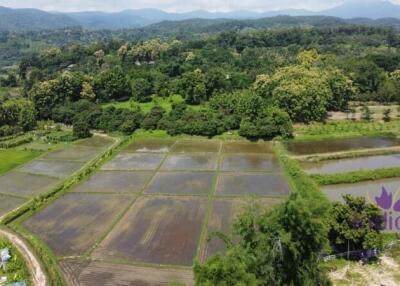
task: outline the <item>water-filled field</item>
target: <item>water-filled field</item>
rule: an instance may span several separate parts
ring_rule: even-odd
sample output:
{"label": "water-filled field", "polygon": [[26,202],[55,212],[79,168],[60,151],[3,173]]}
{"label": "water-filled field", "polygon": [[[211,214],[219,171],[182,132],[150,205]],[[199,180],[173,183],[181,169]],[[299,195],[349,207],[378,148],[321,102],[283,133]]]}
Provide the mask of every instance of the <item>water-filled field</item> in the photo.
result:
{"label": "water-filled field", "polygon": [[217,195],[226,196],[239,196],[254,195],[270,197],[280,197],[288,195],[290,191],[289,186],[283,176],[279,174],[245,173],[226,173],[220,175],[217,186]]}
{"label": "water-filled field", "polygon": [[[193,283],[190,269],[196,257],[200,259],[216,251],[224,249],[220,242],[216,242],[216,246],[208,245],[205,235],[213,230],[228,230],[244,204],[253,195],[260,201],[266,200],[270,206],[289,194],[290,189],[271,147],[268,143],[224,142],[217,140],[203,140],[145,139],[134,141],[91,176],[73,188],[69,194],[64,196],[24,223],[27,228],[47,243],[57,256],[62,257],[86,253],[90,259],[75,260],[61,263],[64,274],[72,279],[71,285],[77,281],[83,285],[95,285],[96,281],[109,281],[110,285],[134,281],[139,285],[165,285],[174,280]],[[185,269],[178,271],[169,269],[161,272],[156,268],[151,267],[161,265],[167,268],[179,266]],[[138,267],[144,264],[150,267]]]}
{"label": "water-filled field", "polygon": [[29,197],[38,195],[44,191],[50,189],[60,181],[56,178],[47,176],[31,174],[15,171],[6,174],[0,177],[0,193],[12,195],[19,196]]}
{"label": "water-filled field", "polygon": [[102,170],[142,170],[140,171],[147,170],[155,170],[159,166],[162,161],[164,157],[163,155],[153,154],[120,154],[103,166]]}
{"label": "water-filled field", "polygon": [[206,195],[211,191],[213,186],[214,172],[160,172],[156,174],[146,190],[145,193],[161,194],[192,195],[201,194]]}
{"label": "water-filled field", "polygon": [[192,170],[190,171],[196,170],[200,171],[201,170],[205,171],[208,170],[216,170],[217,166],[217,159],[215,155],[211,154],[190,154],[178,155],[172,154],[167,157],[163,165],[162,165],[161,169],[167,171],[183,171]]}
{"label": "water-filled field", "polygon": [[248,154],[227,154],[222,157],[221,170],[224,171],[232,172],[245,171],[243,172],[249,171],[272,172],[279,172],[280,167],[278,162],[276,158],[272,155]]}
{"label": "water-filled field", "polygon": [[143,198],[137,201],[126,215],[125,219],[118,224],[96,251],[94,255],[97,258],[110,258],[135,262],[162,264],[185,265],[190,266],[196,254],[198,240],[199,240],[207,204],[207,200],[203,198],[192,198],[188,199],[184,198],[169,198],[156,197],[152,198]]}
{"label": "water-filled field", "polygon": [[11,211],[26,202],[26,199],[21,198],[12,196],[1,195],[0,193],[0,217]]}
{"label": "water-filled field", "polygon": [[111,145],[114,140],[98,136],[73,143],[48,153],[22,166],[0,176],[0,194],[3,198],[0,204],[0,216],[20,206],[27,201],[25,198],[30,198],[38,196],[51,190],[64,181],[65,179],[81,169],[87,162],[93,159]]}
{"label": "water-filled field", "polygon": [[382,137],[357,137],[359,138],[337,139],[329,139],[317,141],[293,141],[286,144],[288,151],[296,155],[304,155],[324,153],[347,151],[361,149],[384,148],[398,146],[400,146],[400,138]]}
{"label": "water-filled field", "polygon": [[137,193],[141,191],[147,182],[151,177],[153,173],[146,171],[135,172],[125,171],[99,171],[87,180],[78,186],[74,191],[79,192],[85,192],[108,193]]}
{"label": "water-filled field", "polygon": [[392,154],[394,155],[371,156],[367,157],[353,158],[337,160],[331,160],[316,162],[303,162],[302,165],[306,172],[312,174],[326,174],[341,173],[362,170],[371,170],[385,168],[391,168],[400,167],[400,154]]}
{"label": "water-filled field", "polygon": [[63,256],[70,256],[82,254],[86,251],[106,232],[118,215],[129,203],[133,198],[128,196],[85,194],[74,193],[65,195],[43,210],[26,221],[24,225],[29,231],[35,234],[43,240],[53,250],[56,255]]}
{"label": "water-filled field", "polygon": [[393,194],[393,203],[396,198],[400,195],[400,178],[396,178],[392,179],[388,179],[375,181],[370,181],[353,184],[345,184],[330,186],[322,187],[322,191],[332,200],[337,201],[342,201],[343,195],[349,194],[358,197],[363,197],[367,198],[370,203],[376,203],[375,198],[381,196],[384,188],[387,192]]}

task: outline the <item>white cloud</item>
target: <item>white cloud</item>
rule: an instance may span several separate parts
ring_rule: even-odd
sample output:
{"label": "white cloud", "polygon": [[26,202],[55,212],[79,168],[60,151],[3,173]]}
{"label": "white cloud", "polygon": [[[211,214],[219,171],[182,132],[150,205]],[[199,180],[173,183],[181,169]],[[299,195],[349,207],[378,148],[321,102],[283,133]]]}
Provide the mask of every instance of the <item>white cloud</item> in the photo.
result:
{"label": "white cloud", "polygon": [[[206,0],[67,0],[56,1],[54,0],[0,0],[0,5],[17,8],[37,8],[52,11],[56,10],[63,12],[88,10],[117,11],[127,9],[154,8],[177,12],[188,11],[199,9],[218,11],[241,10],[241,9],[266,11],[291,8],[300,9],[320,10],[337,5],[344,1],[355,1],[353,0],[304,0],[300,1],[296,0]],[[394,3],[400,4],[400,0],[390,0]]]}

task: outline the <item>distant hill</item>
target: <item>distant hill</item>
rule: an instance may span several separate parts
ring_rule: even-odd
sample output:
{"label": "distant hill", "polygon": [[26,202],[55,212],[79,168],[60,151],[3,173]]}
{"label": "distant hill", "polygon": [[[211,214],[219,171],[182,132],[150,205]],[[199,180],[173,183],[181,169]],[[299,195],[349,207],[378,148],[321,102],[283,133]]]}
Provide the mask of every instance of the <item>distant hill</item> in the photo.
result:
{"label": "distant hill", "polygon": [[[341,5],[324,11],[316,12],[306,10],[290,9],[275,11],[261,12],[248,11],[216,12],[211,12],[203,10],[198,10],[185,13],[170,13],[156,9],[149,9],[127,10],[113,13],[101,12],[54,13],[50,13],[32,9],[12,9],[0,7],[0,30],[27,31],[49,29],[57,29],[69,26],[75,26],[79,25],[86,29],[93,30],[97,30],[108,29],[112,30],[121,29],[140,28],[166,21],[185,21],[193,19],[218,20],[218,23],[235,20],[250,21],[243,23],[252,25],[251,21],[261,19],[268,17],[283,16],[330,16],[338,18],[349,19],[356,18],[358,22],[368,22],[368,19],[393,18],[400,19],[400,5],[396,5],[386,0],[347,0]],[[393,20],[380,21],[389,24]],[[208,25],[211,22],[204,22]]]}
{"label": "distant hill", "polygon": [[400,5],[396,5],[388,1],[380,0],[350,0],[352,1],[347,1],[343,4],[337,7],[323,11],[319,12],[319,14],[344,18],[368,18],[372,19],[387,18],[400,18]]}
{"label": "distant hill", "polygon": [[151,37],[155,35],[166,37],[177,35],[182,38],[189,38],[195,34],[208,33],[216,33],[226,31],[239,31],[249,29],[283,28],[298,27],[330,27],[352,25],[378,26],[389,26],[400,29],[400,19],[394,18],[385,18],[376,20],[364,18],[344,19],[336,17],[326,16],[277,16],[258,19],[246,19],[242,20],[226,19],[193,19],[178,21],[166,21],[127,31],[127,33],[133,35],[137,40]]}
{"label": "distant hill", "polygon": [[0,31],[14,31],[18,32],[43,30],[50,29],[58,29],[70,26],[76,26],[80,24],[78,23],[66,15],[62,14],[54,14],[35,9],[12,9],[0,6]]}

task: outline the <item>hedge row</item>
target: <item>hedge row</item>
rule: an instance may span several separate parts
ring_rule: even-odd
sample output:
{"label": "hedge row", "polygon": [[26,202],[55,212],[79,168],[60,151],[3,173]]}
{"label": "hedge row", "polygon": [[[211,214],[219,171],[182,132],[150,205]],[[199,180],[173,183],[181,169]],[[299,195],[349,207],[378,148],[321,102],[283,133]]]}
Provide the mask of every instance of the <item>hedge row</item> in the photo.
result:
{"label": "hedge row", "polygon": [[0,149],[7,149],[15,147],[32,142],[33,140],[33,136],[29,134],[27,135],[26,135],[14,138],[7,141],[4,141],[0,142]]}

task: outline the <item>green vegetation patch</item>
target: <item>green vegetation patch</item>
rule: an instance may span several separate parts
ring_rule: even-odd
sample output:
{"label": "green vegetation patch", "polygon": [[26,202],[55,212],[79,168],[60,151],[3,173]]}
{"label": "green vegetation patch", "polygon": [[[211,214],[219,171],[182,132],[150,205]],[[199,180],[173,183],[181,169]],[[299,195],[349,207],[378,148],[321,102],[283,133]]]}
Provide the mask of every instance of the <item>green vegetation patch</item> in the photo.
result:
{"label": "green vegetation patch", "polygon": [[400,168],[388,168],[386,169],[366,170],[362,170],[351,172],[334,174],[322,175],[317,174],[315,175],[311,175],[311,177],[317,184],[322,185],[330,185],[348,183],[354,183],[366,181],[373,181],[381,179],[390,178],[400,177]]}
{"label": "green vegetation patch", "polygon": [[296,128],[297,140],[315,140],[331,138],[344,138],[360,136],[368,136],[391,135],[395,136],[400,133],[400,119],[396,119],[389,122],[363,121],[339,121],[324,123],[316,123],[308,125],[303,125]]}
{"label": "green vegetation patch", "polygon": [[0,250],[6,248],[9,250],[11,258],[7,264],[4,268],[0,268],[0,277],[4,276],[7,277],[7,283],[11,283],[15,282],[24,281],[30,286],[30,275],[26,264],[22,256],[16,248],[7,240],[3,237],[0,237]]}
{"label": "green vegetation patch", "polygon": [[5,173],[21,165],[26,163],[39,156],[42,152],[38,151],[30,150],[17,150],[11,149],[9,150],[0,150],[0,175]]}

